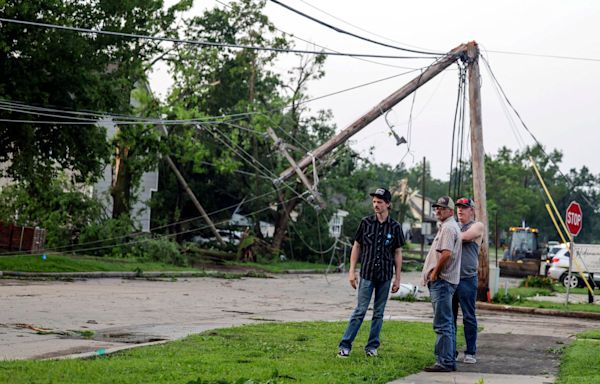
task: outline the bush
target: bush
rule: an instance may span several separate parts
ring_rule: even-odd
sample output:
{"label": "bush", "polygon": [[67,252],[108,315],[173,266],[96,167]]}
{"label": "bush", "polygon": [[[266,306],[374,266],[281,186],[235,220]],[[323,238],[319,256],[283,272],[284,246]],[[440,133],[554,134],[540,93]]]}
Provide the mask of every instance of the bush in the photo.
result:
{"label": "bush", "polygon": [[0,221],[26,226],[38,226],[47,230],[46,247],[55,247],[69,245],[75,243],[80,232],[92,222],[101,216],[102,208],[99,202],[87,196],[78,190],[66,180],[56,179],[52,183],[45,185],[43,191],[38,191],[34,188],[25,184],[20,184],[4,187],[0,193]]}
{"label": "bush", "polygon": [[506,294],[499,292],[491,299],[492,303],[501,304],[516,304],[522,302],[522,298],[518,295],[516,296],[509,293]]}
{"label": "bush", "polygon": [[136,258],[141,261],[151,261],[160,262],[182,266],[187,266],[187,261],[185,257],[181,252],[177,243],[168,239],[162,238],[155,239],[149,238],[147,239],[141,239],[131,245],[131,249],[128,255]]}
{"label": "bush", "polygon": [[134,229],[130,219],[125,214],[116,219],[111,218],[101,221],[97,220],[83,229],[79,238],[78,252],[100,256],[125,257],[130,248],[126,243]]}
{"label": "bush", "polygon": [[552,293],[554,290],[554,282],[550,278],[543,276],[527,276],[527,278],[520,283],[520,287],[531,288],[542,288],[550,290]]}

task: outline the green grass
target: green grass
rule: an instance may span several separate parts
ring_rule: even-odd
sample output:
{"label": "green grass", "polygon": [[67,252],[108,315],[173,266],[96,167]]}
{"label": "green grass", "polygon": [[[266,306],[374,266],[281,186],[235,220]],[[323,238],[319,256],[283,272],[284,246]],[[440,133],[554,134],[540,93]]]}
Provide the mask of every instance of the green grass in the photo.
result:
{"label": "green grass", "polygon": [[[520,287],[518,288],[509,288],[508,292],[509,294],[508,300],[502,300],[499,302],[506,304],[523,307],[547,309],[551,309],[563,311],[600,312],[600,305],[582,303],[565,305],[565,303],[558,303],[545,301],[529,300],[525,300],[529,297],[532,297],[537,295],[544,296],[555,296],[556,292],[551,292],[550,290],[542,288],[528,288]],[[504,290],[500,290],[495,298],[502,299],[504,294]]]}
{"label": "green grass", "polygon": [[[553,296],[556,294],[550,291],[550,289],[533,287],[532,288],[518,287],[513,287],[508,290],[510,295],[516,296],[520,296],[521,298],[532,297],[537,295],[544,296]],[[498,291],[503,294],[505,292],[502,290]]]}
{"label": "green grass", "polygon": [[170,264],[160,263],[144,263],[131,259],[120,259],[85,256],[69,256],[53,254],[48,254],[46,260],[43,260],[41,256],[30,255],[24,256],[0,256],[0,271],[7,271],[32,272],[102,272],[110,271],[115,272],[129,272],[139,270],[146,272],[151,271],[193,271],[194,269],[175,266]]}
{"label": "green grass", "polygon": [[337,346],[347,322],[272,323],[213,330],[178,341],[156,346],[139,348],[116,354],[88,360],[22,361],[0,361],[0,383],[9,382],[14,384],[55,383],[122,383],[185,383],[220,384],[244,382],[251,379],[253,383],[314,383],[318,384],[353,383],[384,383],[417,372],[434,361],[433,349],[435,337],[430,324],[413,322],[385,321],[382,330],[382,344],[377,358],[367,358],[363,351],[369,330],[370,322],[366,321],[361,328],[349,359],[336,358]]}
{"label": "green grass", "polygon": [[577,335],[577,340],[565,349],[561,362],[558,377],[556,384],[595,384],[600,383],[600,372],[598,368],[600,365],[600,340],[600,329],[593,331],[587,331]]}
{"label": "green grass", "polygon": [[[572,294],[583,294],[587,295],[588,291],[587,287],[582,287],[584,288],[572,288],[568,291]],[[555,291],[561,293],[566,293],[566,287],[565,287],[561,284],[556,284],[555,287]],[[596,289],[594,291],[594,295],[600,295],[600,290]]]}
{"label": "green grass", "polygon": [[570,311],[587,312],[600,313],[600,305],[579,303],[580,304],[569,304],[568,306],[564,303],[560,303],[540,301],[534,301],[526,300],[514,305],[518,306],[535,308],[550,309],[564,311]]}
{"label": "green grass", "polygon": [[[277,261],[269,263],[241,262],[231,262],[226,264],[243,267],[249,267],[254,268],[265,271],[271,273],[281,273],[290,270],[313,270],[324,271],[328,268],[327,264],[314,263],[298,261]],[[331,264],[330,270],[335,270],[336,266]]]}

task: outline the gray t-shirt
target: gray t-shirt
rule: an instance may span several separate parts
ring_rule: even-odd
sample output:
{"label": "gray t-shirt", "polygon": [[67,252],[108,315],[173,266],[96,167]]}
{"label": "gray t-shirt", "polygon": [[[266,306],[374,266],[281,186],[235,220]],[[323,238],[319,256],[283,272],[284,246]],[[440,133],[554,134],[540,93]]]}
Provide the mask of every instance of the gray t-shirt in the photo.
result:
{"label": "gray t-shirt", "polygon": [[428,281],[427,279],[430,272],[434,269],[438,262],[440,257],[441,250],[451,250],[451,256],[440,272],[439,277],[453,284],[458,284],[460,280],[460,271],[462,247],[461,234],[459,226],[452,215],[443,222],[433,241],[430,249],[424,264],[422,276],[422,282],[425,286]]}
{"label": "gray t-shirt", "polygon": [[[479,256],[479,249],[480,247],[479,242],[473,241],[464,241],[463,239],[462,244],[461,269],[460,279],[476,276],[478,272]],[[474,220],[460,226],[462,232],[467,231],[472,225],[476,223]]]}

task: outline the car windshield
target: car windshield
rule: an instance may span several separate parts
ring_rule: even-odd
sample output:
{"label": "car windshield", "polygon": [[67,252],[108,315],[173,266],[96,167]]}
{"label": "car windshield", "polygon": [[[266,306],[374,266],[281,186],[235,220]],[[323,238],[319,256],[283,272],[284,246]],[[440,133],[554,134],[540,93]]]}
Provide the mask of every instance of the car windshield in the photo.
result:
{"label": "car windshield", "polygon": [[557,254],[560,249],[562,249],[562,247],[558,246],[554,246],[549,249],[548,254],[551,255]]}

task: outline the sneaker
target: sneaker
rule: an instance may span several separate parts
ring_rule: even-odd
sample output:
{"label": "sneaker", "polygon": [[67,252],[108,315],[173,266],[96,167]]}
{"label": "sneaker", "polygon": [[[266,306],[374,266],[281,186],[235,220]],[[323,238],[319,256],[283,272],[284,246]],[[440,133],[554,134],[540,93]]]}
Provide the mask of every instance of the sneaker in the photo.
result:
{"label": "sneaker", "polygon": [[378,355],[378,353],[376,349],[370,349],[365,352],[367,357],[377,357]]}
{"label": "sneaker", "polygon": [[424,369],[425,372],[452,372],[453,370],[452,368],[448,368],[443,366],[436,363],[434,365],[426,367]]}
{"label": "sneaker", "polygon": [[338,352],[337,357],[342,358],[347,358],[349,356],[350,350],[345,348],[340,348]]}
{"label": "sneaker", "polygon": [[474,355],[466,354],[464,356],[463,362],[469,364],[475,364],[477,361]]}

